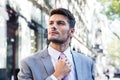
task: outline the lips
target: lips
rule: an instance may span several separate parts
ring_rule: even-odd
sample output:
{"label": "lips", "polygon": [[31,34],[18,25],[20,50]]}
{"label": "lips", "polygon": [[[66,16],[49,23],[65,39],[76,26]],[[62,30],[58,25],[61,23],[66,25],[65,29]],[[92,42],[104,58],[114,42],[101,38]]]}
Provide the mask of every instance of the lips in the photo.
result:
{"label": "lips", "polygon": [[51,31],[51,32],[48,33],[52,35],[58,34],[59,33],[55,31]]}

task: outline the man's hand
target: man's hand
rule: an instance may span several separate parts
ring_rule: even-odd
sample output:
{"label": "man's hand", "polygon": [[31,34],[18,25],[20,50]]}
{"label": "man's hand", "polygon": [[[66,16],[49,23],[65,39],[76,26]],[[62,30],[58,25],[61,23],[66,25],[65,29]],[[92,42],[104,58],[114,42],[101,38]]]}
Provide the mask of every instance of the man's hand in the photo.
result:
{"label": "man's hand", "polygon": [[52,74],[59,80],[60,80],[69,74],[71,70],[71,65],[67,58],[62,59],[61,57],[58,61],[57,65],[56,63],[55,72]]}

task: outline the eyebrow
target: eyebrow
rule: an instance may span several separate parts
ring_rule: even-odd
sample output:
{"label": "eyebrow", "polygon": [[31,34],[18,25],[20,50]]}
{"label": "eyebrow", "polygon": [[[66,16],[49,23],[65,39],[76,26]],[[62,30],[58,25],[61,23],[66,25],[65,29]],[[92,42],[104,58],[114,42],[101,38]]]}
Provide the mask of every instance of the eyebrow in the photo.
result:
{"label": "eyebrow", "polygon": [[[59,21],[54,21],[58,23],[59,23],[59,22],[67,24],[66,23],[64,20],[57,20]],[[50,22],[49,20],[49,24],[51,22],[54,22],[52,19]]]}
{"label": "eyebrow", "polygon": [[[63,20],[58,20],[56,21],[54,22],[66,22]],[[55,21],[53,20],[49,20],[49,22],[53,22]],[[67,22],[68,22],[68,21],[67,20]]]}

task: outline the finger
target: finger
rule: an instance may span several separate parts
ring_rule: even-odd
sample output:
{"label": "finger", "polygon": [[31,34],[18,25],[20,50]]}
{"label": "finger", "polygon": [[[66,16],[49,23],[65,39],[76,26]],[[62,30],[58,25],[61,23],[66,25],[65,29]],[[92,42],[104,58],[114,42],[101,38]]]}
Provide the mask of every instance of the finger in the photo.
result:
{"label": "finger", "polygon": [[68,63],[68,66],[71,67],[72,67],[72,64]]}
{"label": "finger", "polygon": [[60,58],[65,61],[65,62],[69,60],[66,58]]}
{"label": "finger", "polygon": [[69,59],[66,59],[66,63],[68,64],[71,63],[67,60]]}

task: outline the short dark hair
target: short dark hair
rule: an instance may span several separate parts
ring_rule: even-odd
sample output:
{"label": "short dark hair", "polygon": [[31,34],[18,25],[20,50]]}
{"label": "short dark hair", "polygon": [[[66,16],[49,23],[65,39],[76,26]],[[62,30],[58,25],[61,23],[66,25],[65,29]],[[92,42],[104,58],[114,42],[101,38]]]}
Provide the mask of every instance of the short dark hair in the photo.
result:
{"label": "short dark hair", "polygon": [[75,24],[75,19],[73,15],[69,10],[62,8],[57,8],[52,10],[51,9],[50,16],[51,16],[55,14],[60,14],[66,16],[68,19],[68,23],[70,24],[70,28],[74,28]]}

